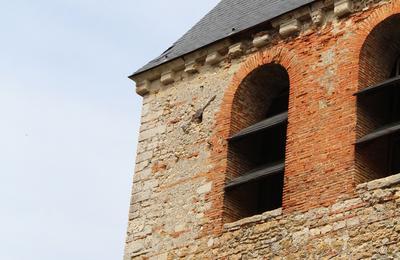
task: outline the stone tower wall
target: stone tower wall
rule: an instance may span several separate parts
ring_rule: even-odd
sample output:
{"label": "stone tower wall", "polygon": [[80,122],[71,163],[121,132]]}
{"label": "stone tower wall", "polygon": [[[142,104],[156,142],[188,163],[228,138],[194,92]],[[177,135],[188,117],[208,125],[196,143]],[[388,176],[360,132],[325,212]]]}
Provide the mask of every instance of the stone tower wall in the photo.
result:
{"label": "stone tower wall", "polygon": [[[357,115],[356,98],[352,95],[364,86],[360,85],[360,53],[369,33],[383,20],[400,12],[400,0],[386,1],[341,1],[317,1],[309,7],[300,9],[272,21],[273,28],[263,29],[250,35],[241,35],[234,40],[220,42],[136,77],[138,94],[143,95],[142,118],[133,186],[125,254],[125,259],[174,259],[178,258],[209,259],[219,258],[238,259],[281,257],[290,259],[327,257],[358,258],[388,254],[399,257],[399,176],[359,185],[368,178],[358,173],[354,145],[357,135]],[[283,208],[231,223],[224,223],[224,186],[227,180],[228,150],[227,139],[232,133],[231,121],[233,101],[237,90],[247,75],[260,66],[268,63],[278,63],[286,69],[290,78],[289,119],[287,136]]]}

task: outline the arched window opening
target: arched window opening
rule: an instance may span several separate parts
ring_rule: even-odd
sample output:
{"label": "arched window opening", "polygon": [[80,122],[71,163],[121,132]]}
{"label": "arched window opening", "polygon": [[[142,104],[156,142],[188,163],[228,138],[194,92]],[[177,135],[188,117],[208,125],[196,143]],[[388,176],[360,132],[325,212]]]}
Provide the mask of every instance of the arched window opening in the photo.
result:
{"label": "arched window opening", "polygon": [[267,64],[253,71],[242,83],[235,94],[232,110],[231,135],[228,141],[228,160],[227,183],[225,187],[225,221],[229,222],[282,207],[283,180],[286,140],[286,133],[288,114],[289,78],[285,69],[277,64]]}
{"label": "arched window opening", "polygon": [[367,181],[395,174],[400,173],[400,32],[400,16],[394,16],[384,21],[374,29],[368,37],[361,52],[360,69],[360,83],[369,84],[357,93],[358,121],[358,138],[356,143],[357,161],[357,175],[359,182]]}

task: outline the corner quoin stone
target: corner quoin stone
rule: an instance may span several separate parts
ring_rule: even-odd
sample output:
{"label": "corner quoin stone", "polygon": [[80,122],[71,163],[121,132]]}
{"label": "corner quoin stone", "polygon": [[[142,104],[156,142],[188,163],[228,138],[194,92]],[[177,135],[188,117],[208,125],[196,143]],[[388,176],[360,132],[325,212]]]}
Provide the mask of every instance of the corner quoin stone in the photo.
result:
{"label": "corner quoin stone", "polygon": [[145,80],[141,82],[136,86],[136,93],[141,96],[143,96],[149,93],[150,91],[150,84],[149,80]]}

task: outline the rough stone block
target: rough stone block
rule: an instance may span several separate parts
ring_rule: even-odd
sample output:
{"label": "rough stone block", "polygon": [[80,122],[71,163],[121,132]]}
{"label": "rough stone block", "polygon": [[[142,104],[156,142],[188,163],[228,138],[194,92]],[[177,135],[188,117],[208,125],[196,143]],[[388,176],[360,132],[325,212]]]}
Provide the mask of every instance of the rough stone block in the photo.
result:
{"label": "rough stone block", "polygon": [[149,260],[167,260],[168,258],[168,253],[165,253],[161,254],[151,257],[150,258]]}
{"label": "rough stone block", "polygon": [[340,221],[333,224],[333,230],[335,230],[335,231],[343,228],[346,227],[346,221]]}
{"label": "rough stone block", "polygon": [[151,176],[151,169],[145,169],[147,170],[140,171],[136,171],[135,174],[134,179],[140,181],[147,179]]}
{"label": "rough stone block", "polygon": [[174,231],[178,233],[179,232],[183,232],[186,228],[185,224],[180,223],[180,224],[175,225],[174,230]]}
{"label": "rough stone block", "polygon": [[348,200],[339,202],[334,204],[332,207],[332,212],[338,212],[348,210],[355,206],[360,205],[363,203],[361,199],[360,198],[356,198],[354,199]]}
{"label": "rough stone block", "polygon": [[214,239],[212,238],[210,238],[207,243],[207,245],[210,249],[214,244]]}
{"label": "rough stone block", "polygon": [[197,191],[198,194],[204,194],[210,192],[212,188],[212,183],[210,182],[208,183],[203,185],[198,188]]}
{"label": "rough stone block", "polygon": [[388,177],[372,181],[367,184],[367,186],[368,190],[372,190],[384,188],[399,184],[400,184],[400,174],[396,174]]}
{"label": "rough stone block", "polygon": [[228,55],[233,58],[235,58],[239,57],[243,54],[244,50],[244,44],[240,42],[230,46],[229,48]]}
{"label": "rough stone block", "polygon": [[130,253],[135,253],[143,249],[144,247],[144,240],[135,240],[137,241],[133,241],[129,246],[129,249]]}
{"label": "rough stone block", "polygon": [[162,84],[167,85],[172,83],[175,82],[175,75],[174,71],[168,71],[166,72],[161,75],[161,79],[160,80]]}
{"label": "rough stone block", "polygon": [[321,230],[319,228],[315,228],[310,230],[310,235],[312,236],[316,236],[321,234]]}
{"label": "rough stone block", "polygon": [[352,227],[360,225],[360,219],[357,217],[352,218],[347,220],[347,225],[348,227]]}
{"label": "rough stone block", "polygon": [[300,31],[301,24],[300,23],[297,19],[294,19],[281,24],[279,31],[280,35],[283,37],[287,37]]}
{"label": "rough stone block", "polygon": [[265,35],[256,36],[253,40],[253,46],[257,48],[260,48],[266,45],[270,42],[271,36],[268,34],[263,34]]}
{"label": "rough stone block", "polygon": [[135,172],[143,171],[148,165],[150,163],[147,161],[143,161],[141,162],[136,164],[135,168]]}
{"label": "rough stone block", "polygon": [[142,202],[149,199],[151,197],[152,193],[151,191],[147,190],[146,191],[142,191],[138,193],[133,194],[132,197],[134,199],[132,199],[134,203]]}
{"label": "rough stone block", "polygon": [[199,70],[199,64],[194,60],[188,62],[185,64],[185,68],[184,71],[189,74],[194,74],[198,72]]}
{"label": "rough stone block", "polygon": [[342,17],[347,15],[351,13],[352,11],[352,1],[350,0],[336,0],[334,3],[334,13],[336,17]]}
{"label": "rough stone block", "polygon": [[327,225],[325,226],[320,229],[322,234],[328,233],[328,232],[332,231],[333,227],[331,225]]}
{"label": "rough stone block", "polygon": [[144,140],[149,139],[159,134],[161,134],[165,132],[166,130],[166,126],[164,125],[163,125],[141,132],[139,137],[139,141],[143,141]]}
{"label": "rough stone block", "polygon": [[153,155],[153,152],[151,151],[146,151],[148,152],[138,153],[138,154],[136,158],[136,161],[139,162],[145,161],[151,159]]}
{"label": "rough stone block", "polygon": [[150,82],[149,80],[145,80],[137,84],[136,88],[136,92],[138,95],[143,96],[149,93],[150,91]]}
{"label": "rough stone block", "polygon": [[280,208],[270,211],[264,212],[262,215],[262,219],[265,220],[276,217],[282,215],[282,208]]}
{"label": "rough stone block", "polygon": [[215,51],[217,52],[214,52],[210,54],[206,57],[206,59],[205,63],[209,65],[216,65],[221,61],[223,57],[222,56],[219,52]]}

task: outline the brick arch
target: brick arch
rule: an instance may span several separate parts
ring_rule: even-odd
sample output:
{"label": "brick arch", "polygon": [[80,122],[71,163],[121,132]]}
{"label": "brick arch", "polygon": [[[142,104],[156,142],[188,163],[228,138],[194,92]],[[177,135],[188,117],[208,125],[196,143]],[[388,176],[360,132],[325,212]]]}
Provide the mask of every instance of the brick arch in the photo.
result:
{"label": "brick arch", "polygon": [[351,44],[351,52],[352,56],[349,60],[353,61],[356,69],[356,76],[358,80],[357,89],[365,87],[361,81],[360,83],[360,69],[362,64],[360,64],[363,48],[368,38],[373,31],[381,24],[386,20],[396,15],[400,15],[400,0],[393,0],[392,2],[378,7],[373,10],[369,13],[367,18],[361,22],[356,30],[356,34]]}
{"label": "brick arch", "polygon": [[[299,63],[296,58],[297,54],[293,51],[280,47],[278,48],[272,48],[263,52],[259,52],[249,57],[245,61],[234,75],[230,83],[226,89],[223,96],[219,111],[216,116],[215,121],[215,125],[211,141],[212,151],[211,149],[210,163],[213,167],[208,174],[208,178],[213,184],[213,189],[207,196],[207,200],[212,203],[211,209],[205,214],[209,219],[210,224],[206,224],[203,229],[203,233],[213,233],[218,234],[222,231],[224,204],[224,189],[226,173],[228,164],[227,160],[228,156],[228,152],[227,139],[230,134],[233,104],[235,99],[235,95],[244,80],[254,71],[264,65],[271,64],[278,64],[285,68],[289,76],[290,86],[290,93],[294,89],[301,79],[304,66]],[[289,112],[289,122],[290,120],[290,110]],[[291,102],[289,99],[289,108]]]}
{"label": "brick arch", "polygon": [[[364,20],[358,25],[355,36],[352,43],[352,56],[349,60],[354,61],[354,69],[355,74],[354,90],[360,90],[369,86],[383,81],[389,77],[395,60],[400,54],[400,40],[394,40],[399,34],[394,35],[393,30],[400,21],[400,0],[394,0],[390,3],[379,6],[369,12]],[[385,165],[383,162],[387,160],[386,155],[388,154],[386,146],[384,142],[379,142],[371,146],[362,148],[355,146],[355,170],[354,179],[356,184],[383,177]],[[358,98],[356,108],[356,133],[355,138],[360,137],[372,131],[379,122],[378,117],[371,116],[371,111],[369,103],[361,102]],[[391,36],[392,38],[391,44],[385,44]]]}
{"label": "brick arch", "polygon": [[[236,92],[242,83],[250,73],[264,65],[273,63],[274,64],[278,64],[285,68],[288,72],[291,85],[297,81],[297,77],[300,73],[297,72],[301,70],[301,65],[296,62],[296,54],[292,51],[285,48],[275,48],[261,53],[257,53],[247,59],[237,72],[234,75],[224,95],[221,107],[221,111],[229,111],[229,113],[223,112],[219,117],[227,117],[222,121],[228,120],[230,121],[232,114],[231,114],[233,102],[234,102]],[[226,139],[229,136],[225,136]]]}

